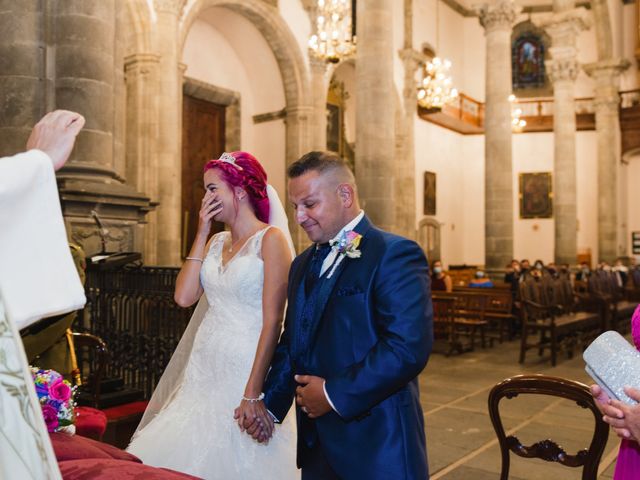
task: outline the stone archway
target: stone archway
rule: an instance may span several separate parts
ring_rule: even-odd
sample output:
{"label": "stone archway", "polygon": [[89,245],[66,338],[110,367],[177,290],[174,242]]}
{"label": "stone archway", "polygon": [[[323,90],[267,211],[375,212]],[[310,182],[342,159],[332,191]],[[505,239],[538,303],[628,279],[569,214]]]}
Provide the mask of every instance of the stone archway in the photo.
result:
{"label": "stone archway", "polygon": [[179,51],[182,51],[189,31],[194,22],[202,12],[212,7],[221,7],[226,8],[248,19],[264,37],[275,57],[281,74],[284,88],[286,105],[286,165],[290,164],[309,148],[310,142],[310,134],[308,125],[311,112],[310,99],[308,93],[310,89],[308,72],[303,55],[292,32],[276,8],[260,0],[196,0],[185,13],[180,25]]}
{"label": "stone archway", "polygon": [[[189,31],[196,19],[206,10],[213,7],[225,8],[248,19],[263,36],[273,53],[281,75],[285,97],[285,158],[285,165],[289,165],[312,147],[311,125],[313,109],[311,105],[310,93],[311,89],[308,71],[304,57],[292,32],[275,7],[260,0],[196,0],[185,13],[180,23],[179,40],[178,49],[182,52]],[[306,244],[307,240],[301,229],[293,227],[295,223],[292,211],[286,202],[292,236],[297,247]]]}

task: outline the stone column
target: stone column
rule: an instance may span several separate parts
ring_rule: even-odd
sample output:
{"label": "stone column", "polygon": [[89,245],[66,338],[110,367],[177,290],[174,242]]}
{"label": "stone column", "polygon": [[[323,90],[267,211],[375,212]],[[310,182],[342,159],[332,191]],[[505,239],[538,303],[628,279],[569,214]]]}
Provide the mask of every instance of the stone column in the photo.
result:
{"label": "stone column", "polygon": [[424,61],[423,54],[413,49],[413,0],[404,0],[404,34],[403,49],[398,52],[404,67],[404,82],[402,99],[403,105],[401,111],[400,120],[396,134],[396,154],[397,164],[395,170],[395,203],[396,229],[398,233],[412,239],[416,239],[416,188],[414,126],[417,108],[417,90],[416,73]]}
{"label": "stone column", "polygon": [[503,268],[513,258],[513,192],[511,114],[508,98],[512,90],[511,67],[511,30],[519,9],[512,0],[500,0],[494,4],[477,7],[481,25],[485,28],[486,50],[485,136],[485,264],[487,269]]}
{"label": "stone column", "polygon": [[158,136],[154,152],[155,166],[158,170],[158,202],[156,231],[157,235],[157,261],[159,265],[176,265],[180,264],[181,244],[181,135],[182,75],[179,68],[178,36],[180,19],[184,5],[184,0],[154,0],[157,18],[155,37],[157,50],[160,55],[158,69],[159,114],[158,125]]}
{"label": "stone column", "polygon": [[[146,53],[128,56],[125,60],[125,76],[127,88],[126,149],[126,176],[128,181],[140,191],[145,193],[155,203],[159,197],[158,180],[159,171],[155,164],[154,145],[158,138],[159,126],[159,96],[157,92],[157,80],[159,61],[159,55]],[[158,261],[157,250],[157,211],[151,211],[147,217],[147,223],[142,234],[142,250],[145,264],[155,265]]]}
{"label": "stone column", "polygon": [[78,136],[70,161],[64,169],[65,173],[89,174],[115,178],[113,150],[114,109],[114,53],[115,31],[115,0],[85,0],[77,1],[58,2],[56,25],[57,39],[55,53],[55,75],[56,107],[83,113],[86,119],[85,127]]}
{"label": "stone column", "polygon": [[[55,3],[50,12],[55,38],[55,47],[48,56],[48,66],[55,83],[55,97],[51,103],[57,108],[78,111],[86,117],[85,127],[78,136],[71,158],[58,174],[58,181],[62,207],[71,241],[82,245],[88,255],[99,252],[104,244],[109,252],[138,250],[140,246],[138,228],[149,208],[149,199],[124,183],[124,179],[117,173],[115,153],[123,155],[122,149],[118,147],[122,140],[122,135],[116,140],[114,136],[116,116],[121,110],[117,108],[118,76],[117,70],[122,68],[122,60],[116,58],[116,15],[115,0],[75,0]],[[107,231],[99,230],[92,216],[95,210],[100,217]]]}
{"label": "stone column", "polygon": [[376,225],[387,230],[393,230],[395,221],[394,196],[394,168],[395,116],[393,70],[393,23],[388,20],[393,17],[392,0],[370,0],[357,2],[357,21],[358,43],[356,58],[356,133],[357,143],[355,165],[359,194],[363,207]]}
{"label": "stone column", "polygon": [[555,263],[560,264],[574,264],[577,260],[577,238],[576,155],[576,123],[574,93],[574,88],[579,69],[577,58],[576,38],[579,33],[591,25],[585,9],[570,10],[571,2],[556,1],[553,6],[556,13],[542,24],[552,39],[550,51],[552,59],[546,62],[546,68],[554,90],[554,213],[555,235]]}
{"label": "stone column", "polygon": [[328,67],[326,63],[310,54],[311,90],[311,99],[313,111],[310,123],[312,131],[312,148],[315,150],[326,150],[326,145],[327,137],[326,133],[327,123],[327,113],[326,108],[328,84],[327,80],[328,72]]}
{"label": "stone column", "polygon": [[[285,148],[286,156],[286,168],[311,149],[313,134],[311,130],[312,118],[315,111],[314,107],[304,106],[292,107],[286,107],[285,125],[286,127],[286,144]],[[289,224],[294,243],[298,252],[300,252],[310,244],[308,237],[300,227],[298,227],[293,210],[288,202],[286,202],[286,210],[289,220]],[[322,150],[326,150],[326,141]]]}
{"label": "stone column", "polygon": [[625,254],[618,237],[618,173],[620,158],[619,89],[619,76],[630,65],[626,59],[612,59],[584,65],[585,71],[596,81],[594,101],[598,151],[598,189],[597,193],[598,203],[598,257],[600,261],[613,262],[617,256]]}
{"label": "stone column", "polygon": [[45,113],[45,86],[46,80],[45,69],[44,14],[41,0],[25,0],[18,2],[5,1],[0,3],[0,30],[2,34],[2,41],[0,45],[0,157],[14,154],[23,151],[30,132],[33,126]]}
{"label": "stone column", "polygon": [[396,132],[396,143],[398,155],[395,170],[396,225],[398,233],[414,240],[416,236],[416,182],[415,159],[414,125],[417,108],[417,84],[415,76],[424,61],[423,55],[409,46],[398,52],[404,64],[403,112],[400,132]]}

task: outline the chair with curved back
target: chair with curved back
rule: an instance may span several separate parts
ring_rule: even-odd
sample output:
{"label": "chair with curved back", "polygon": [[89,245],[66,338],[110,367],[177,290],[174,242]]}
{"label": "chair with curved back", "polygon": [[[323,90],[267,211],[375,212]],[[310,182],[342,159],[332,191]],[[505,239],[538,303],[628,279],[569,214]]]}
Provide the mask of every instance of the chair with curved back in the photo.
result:
{"label": "chair with curved back", "polygon": [[[502,460],[501,480],[508,480],[510,465],[510,451],[523,458],[538,458],[550,462],[555,462],[568,467],[583,467],[582,480],[596,480],[598,468],[608,438],[609,426],[603,421],[602,416],[595,403],[588,387],[582,383],[562,378],[536,374],[531,375],[520,375],[506,379],[494,386],[489,395],[488,402],[490,417],[499,442]],[[539,441],[530,446],[525,446],[513,435],[507,436],[499,412],[499,403],[504,398],[511,399],[522,394],[550,395],[575,401],[579,407],[589,409],[595,418],[594,432],[589,447],[579,451],[574,455],[567,454],[557,443],[550,439]]]}

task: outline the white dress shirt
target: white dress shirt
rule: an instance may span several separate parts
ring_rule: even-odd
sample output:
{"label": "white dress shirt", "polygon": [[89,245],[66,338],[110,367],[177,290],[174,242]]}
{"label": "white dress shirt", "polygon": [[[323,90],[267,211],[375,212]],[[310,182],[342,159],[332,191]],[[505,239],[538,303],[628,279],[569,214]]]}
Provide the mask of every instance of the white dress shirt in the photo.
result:
{"label": "white dress shirt", "polygon": [[[338,233],[330,242],[338,241],[342,236],[348,232],[353,230],[356,226],[363,218],[365,213],[362,209],[357,216],[341,229]],[[324,261],[321,268],[320,275],[321,276],[331,267],[338,257],[338,250],[335,246],[327,256]],[[330,398],[326,390],[325,385],[326,382],[323,382],[323,390],[327,400],[333,410],[340,415]]]}

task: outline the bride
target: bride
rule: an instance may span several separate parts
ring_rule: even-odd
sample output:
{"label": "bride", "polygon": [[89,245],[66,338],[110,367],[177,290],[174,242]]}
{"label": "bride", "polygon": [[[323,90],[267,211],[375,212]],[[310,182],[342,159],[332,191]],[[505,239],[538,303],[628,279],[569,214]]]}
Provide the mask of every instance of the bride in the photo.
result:
{"label": "bride", "polygon": [[[231,152],[206,163],[204,174],[205,193],[200,211],[198,232],[192,248],[177,277],[175,299],[178,304],[185,307],[200,301],[186,331],[162,377],[128,449],[146,464],[174,469],[207,479],[262,479],[284,480],[300,478],[295,464],[296,438],[291,416],[281,425],[275,425],[262,400],[262,386],[280,334],[286,298],[288,270],[292,259],[293,248],[283,208],[273,188],[267,185],[265,171],[253,156],[245,152]],[[245,418],[258,421],[266,438],[276,429],[267,445],[258,443],[237,428]],[[226,223],[230,230],[216,234],[206,243],[213,219]]]}

